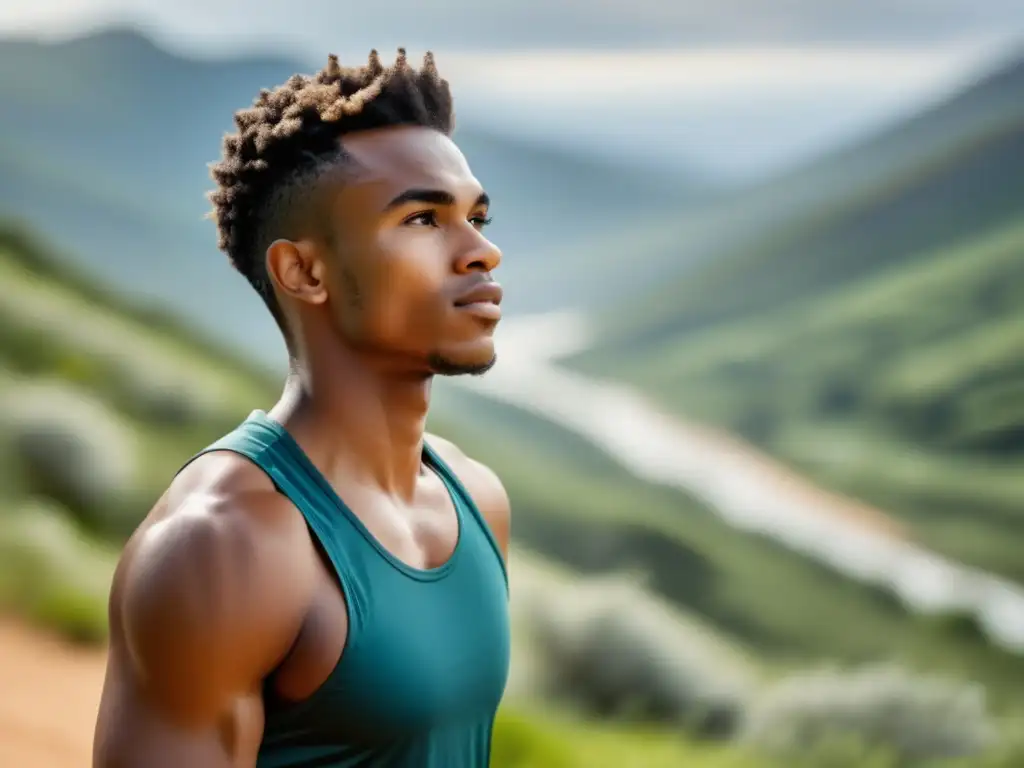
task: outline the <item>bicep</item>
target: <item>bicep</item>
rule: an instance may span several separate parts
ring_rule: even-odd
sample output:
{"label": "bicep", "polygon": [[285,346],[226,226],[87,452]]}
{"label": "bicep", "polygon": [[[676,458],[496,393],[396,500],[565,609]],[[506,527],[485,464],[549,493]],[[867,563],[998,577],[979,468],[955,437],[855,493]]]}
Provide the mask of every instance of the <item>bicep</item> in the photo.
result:
{"label": "bicep", "polygon": [[[190,629],[181,627],[167,638],[167,642],[155,645],[151,639],[124,635],[112,643],[108,672],[102,696],[94,743],[94,768],[170,768],[185,765],[196,768],[229,768],[253,764],[239,761],[250,745],[257,745],[262,734],[262,708],[258,697],[247,696],[243,686],[226,684],[224,675],[211,674],[217,658],[215,653],[199,657],[173,644],[184,639],[183,648],[188,646]],[[132,615],[133,607],[125,611],[124,618],[136,623],[141,617]]]}
{"label": "bicep", "polygon": [[261,637],[246,638],[246,629],[253,629],[259,618],[242,581],[245,577],[223,532],[212,525],[182,525],[142,541],[125,575],[120,606],[125,652],[135,678],[153,706],[166,717],[188,727],[214,721],[256,678]]}

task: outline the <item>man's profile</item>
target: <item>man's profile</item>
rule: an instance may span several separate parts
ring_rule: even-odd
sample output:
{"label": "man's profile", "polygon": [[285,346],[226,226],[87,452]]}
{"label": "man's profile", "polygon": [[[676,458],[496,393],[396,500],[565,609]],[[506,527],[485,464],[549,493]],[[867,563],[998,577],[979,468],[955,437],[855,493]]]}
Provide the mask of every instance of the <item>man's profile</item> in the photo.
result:
{"label": "man's profile", "polygon": [[334,55],[316,76],[294,76],[235,115],[237,132],[225,138],[223,158],[211,168],[218,187],[211,195],[222,249],[265,301],[285,337],[292,366],[280,400],[266,412],[259,410],[185,465],[127,543],[110,594],[110,650],[94,745],[94,768],[482,767],[488,765],[493,721],[507,682],[510,650],[506,570],[510,509],[506,493],[493,472],[424,430],[433,376],[483,373],[495,363],[494,337],[502,291],[492,277],[501,253],[484,236],[490,200],[451,138],[454,122],[450,92],[430,56],[415,70],[401,50],[394,65],[385,68],[374,51],[363,68],[342,68]]}

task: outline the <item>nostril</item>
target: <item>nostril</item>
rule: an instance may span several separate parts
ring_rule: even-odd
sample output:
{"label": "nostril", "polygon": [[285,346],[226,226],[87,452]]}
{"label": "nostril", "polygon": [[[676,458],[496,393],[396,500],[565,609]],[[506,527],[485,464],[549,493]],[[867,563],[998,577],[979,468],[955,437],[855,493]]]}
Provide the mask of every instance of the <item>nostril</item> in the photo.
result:
{"label": "nostril", "polygon": [[492,249],[486,251],[476,250],[475,252],[466,254],[464,258],[460,259],[457,263],[457,267],[458,271],[467,272],[488,272],[495,269],[500,263],[500,253]]}

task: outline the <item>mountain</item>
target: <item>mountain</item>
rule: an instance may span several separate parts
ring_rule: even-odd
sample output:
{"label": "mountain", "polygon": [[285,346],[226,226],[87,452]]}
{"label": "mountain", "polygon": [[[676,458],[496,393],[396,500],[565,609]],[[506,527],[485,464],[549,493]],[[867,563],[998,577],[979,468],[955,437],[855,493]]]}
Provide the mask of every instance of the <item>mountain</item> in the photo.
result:
{"label": "mountain", "polygon": [[[836,270],[836,278],[869,270],[876,264],[914,254],[966,231],[993,222],[1013,208],[1024,185],[1024,178],[1011,172],[1021,161],[1018,127],[1024,115],[1022,59],[1013,59],[984,79],[913,117],[783,175],[732,194],[721,193],[669,216],[658,213],[610,236],[602,232],[561,254],[562,259],[583,268],[629,257],[633,270],[614,285],[625,290],[602,294],[603,309],[618,307],[601,326],[604,344],[644,345],[694,324],[760,308],[762,302],[788,300],[796,291],[807,290],[823,271]],[[942,222],[932,213],[941,209]]]}
{"label": "mountain", "polygon": [[[917,118],[725,206],[731,213],[706,226],[723,236],[719,249],[704,241],[700,266],[680,273],[644,299],[610,314],[597,345],[568,363],[593,373],[629,379],[678,413],[730,429],[828,485],[879,505],[907,520],[914,535],[938,551],[1024,581],[1017,543],[1024,532],[1024,479],[1018,467],[1024,452],[1024,391],[1020,390],[1024,337],[1024,61],[1017,61]],[[694,259],[689,242],[681,240],[678,251]],[[774,195],[776,216],[764,217]]]}
{"label": "mountain", "polygon": [[[255,295],[216,250],[213,224],[203,219],[209,207],[204,195],[211,185],[206,165],[219,156],[221,135],[232,127],[231,113],[249,103],[261,87],[274,86],[296,71],[312,71],[320,66],[265,56],[212,61],[187,59],[167,53],[133,30],[114,29],[65,42],[51,43],[0,39],[0,70],[17,74],[0,85],[5,116],[0,148],[0,211],[20,217],[41,230],[72,258],[119,289],[174,308],[198,326],[267,360],[278,356],[277,330]],[[616,226],[619,218],[660,210],[675,210],[704,193],[704,182],[657,176],[461,125],[455,137],[495,201],[493,236],[506,255],[502,270],[511,312],[548,308],[567,299],[573,267],[545,255],[568,245],[582,220],[598,230]],[[614,282],[614,264],[596,282]],[[583,290],[568,298],[586,298]]]}

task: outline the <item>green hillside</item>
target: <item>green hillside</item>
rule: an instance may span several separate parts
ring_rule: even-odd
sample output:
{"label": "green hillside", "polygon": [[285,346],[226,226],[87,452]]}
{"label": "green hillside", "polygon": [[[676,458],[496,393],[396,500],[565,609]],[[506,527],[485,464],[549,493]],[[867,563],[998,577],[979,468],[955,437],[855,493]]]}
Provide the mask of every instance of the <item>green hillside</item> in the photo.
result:
{"label": "green hillside", "polygon": [[[120,289],[160,301],[193,318],[201,328],[271,362],[279,356],[277,333],[258,300],[218,252],[205,194],[211,185],[206,165],[219,156],[221,135],[232,127],[232,111],[250,104],[259,89],[280,83],[296,71],[313,71],[324,63],[319,55],[306,63],[259,57],[201,62],[172,55],[133,31],[112,30],[57,44],[0,38],[0,70],[19,74],[0,83],[0,98],[4,105],[4,129],[0,144],[0,209],[43,229],[66,253]],[[511,312],[548,308],[557,302],[583,298],[591,286],[613,282],[610,271],[583,285],[570,280],[572,272],[540,257],[543,249],[564,247],[575,235],[569,221],[600,222],[604,210],[627,216],[675,209],[702,193],[704,182],[658,177],[489,132],[460,121],[456,138],[495,201],[493,236],[507,255],[502,270]],[[539,279],[538,264],[544,262],[544,280]]]}
{"label": "green hillside", "polygon": [[[830,725],[861,736],[834,745],[830,737],[793,736],[784,748],[751,732],[742,723],[794,723],[811,714],[797,706],[764,707],[801,680],[787,673],[823,657],[855,662],[896,657],[913,669],[984,681],[998,709],[1020,707],[1024,680],[1017,660],[1002,657],[969,631],[920,622],[875,596],[756,540],[741,539],[686,497],[638,482],[572,436],[469,398],[464,399],[457,424],[441,409],[430,425],[500,471],[516,508],[516,545],[512,561],[515,672],[495,738],[495,768],[693,765],[697,768],[852,768],[895,743],[876,714],[881,706],[902,706],[908,729],[922,729],[916,749],[935,756],[979,749],[978,730],[990,727],[989,715],[968,690],[885,672],[882,687],[866,688],[853,677],[823,678]],[[0,227],[0,276],[7,288],[0,297],[0,403],[0,609],[13,610],[85,642],[104,638],[106,593],[119,545],[185,457],[277,394],[272,379],[171,321],[139,308],[62,269],[24,230]],[[648,572],[660,599],[607,573],[621,568]],[[941,762],[949,768],[1009,768],[1014,756],[995,751],[983,762]],[[652,721],[661,725],[596,723],[581,716]],[[526,545],[572,567],[556,567],[521,549]],[[732,735],[749,745],[714,744]],[[957,713],[958,724],[944,724],[947,711]]]}
{"label": "green hillside", "polygon": [[[1019,463],[1024,452],[1024,389],[1020,387],[1024,344],[1024,72],[1024,63],[1008,69],[930,114],[939,126],[973,124],[933,155],[912,164],[895,164],[886,182],[837,200],[827,200],[764,227],[743,246],[721,252],[704,268],[685,274],[606,322],[600,344],[569,363],[591,372],[629,379],[681,414],[727,427],[830,486],[872,502],[904,518],[921,541],[956,558],[1024,581],[1019,545],[1024,528],[1024,480]],[[972,121],[948,119],[966,108],[988,110]],[[923,134],[929,122],[922,117],[898,135]],[[1017,99],[1018,111],[996,109],[1001,100]]]}

